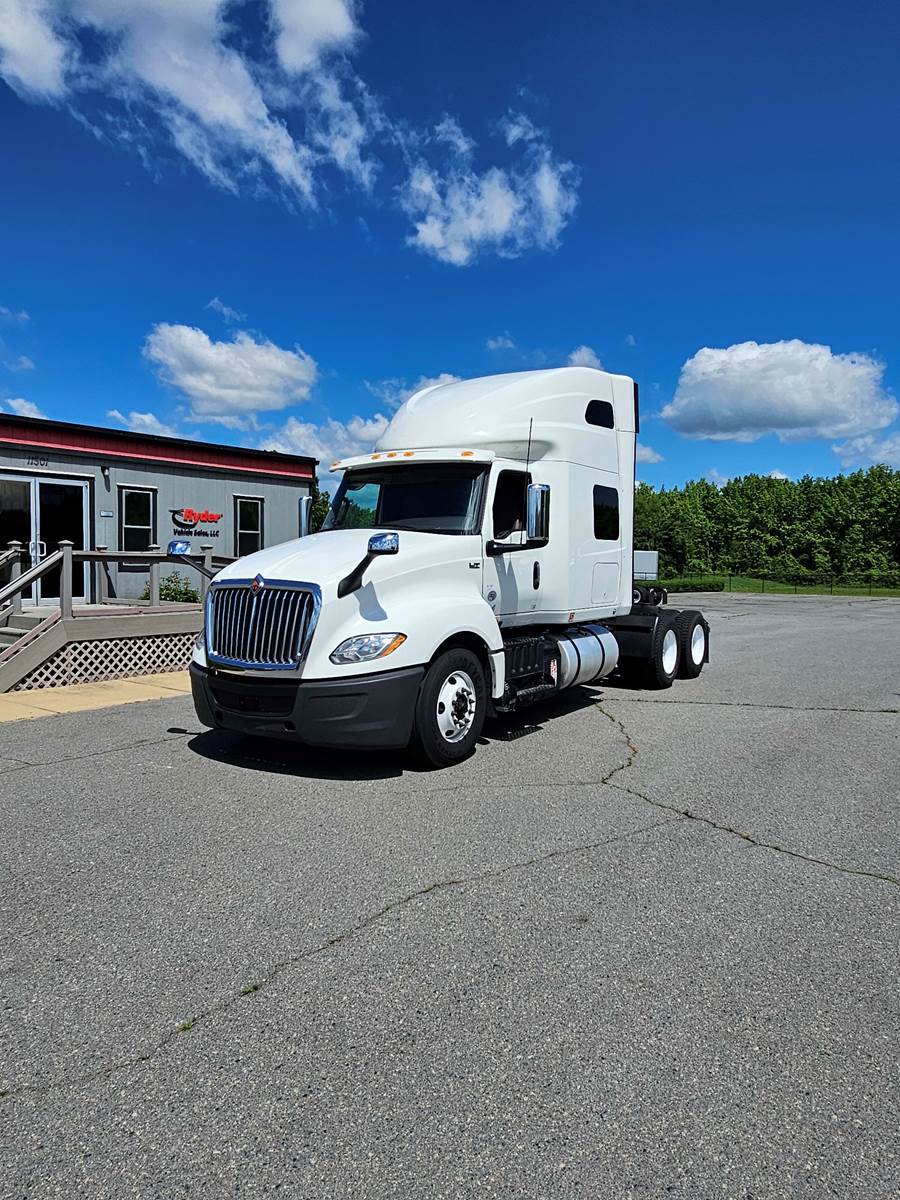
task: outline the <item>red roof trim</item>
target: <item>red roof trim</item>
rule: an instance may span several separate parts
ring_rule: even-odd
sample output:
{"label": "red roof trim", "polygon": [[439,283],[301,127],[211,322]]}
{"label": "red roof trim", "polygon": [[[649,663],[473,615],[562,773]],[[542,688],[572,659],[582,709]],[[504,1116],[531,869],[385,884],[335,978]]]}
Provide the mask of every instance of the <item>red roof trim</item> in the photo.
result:
{"label": "red roof trim", "polygon": [[71,432],[4,421],[0,427],[0,444],[38,447],[77,454],[141,460],[148,462],[197,467],[205,469],[309,480],[314,477],[313,460],[306,461],[273,453],[221,446],[205,448],[191,442],[180,444],[177,439],[162,439],[155,445],[150,445],[144,440],[98,429],[83,433]]}

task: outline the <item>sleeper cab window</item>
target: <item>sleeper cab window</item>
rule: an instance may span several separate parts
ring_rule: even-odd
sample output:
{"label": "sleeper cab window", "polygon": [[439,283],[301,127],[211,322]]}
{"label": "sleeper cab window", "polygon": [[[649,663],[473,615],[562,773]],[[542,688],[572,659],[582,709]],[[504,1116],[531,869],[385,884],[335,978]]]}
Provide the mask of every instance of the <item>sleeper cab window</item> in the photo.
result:
{"label": "sleeper cab window", "polygon": [[235,553],[238,558],[259,550],[263,547],[263,501],[258,498],[235,497]]}
{"label": "sleeper cab window", "polygon": [[512,534],[526,529],[527,487],[531,480],[529,473],[514,471],[501,471],[497,481],[492,511],[494,540],[501,541],[508,539]]}
{"label": "sleeper cab window", "polygon": [[614,411],[611,403],[595,399],[588,402],[585,414],[586,423],[611,430],[615,428]]}
{"label": "sleeper cab window", "polygon": [[120,493],[120,549],[126,551],[145,551],[155,542],[154,529],[154,496],[150,490],[142,489],[121,488]]}
{"label": "sleeper cab window", "polygon": [[616,489],[602,485],[595,485],[593,489],[593,507],[594,535],[596,540],[617,541],[619,537],[619,497]]}

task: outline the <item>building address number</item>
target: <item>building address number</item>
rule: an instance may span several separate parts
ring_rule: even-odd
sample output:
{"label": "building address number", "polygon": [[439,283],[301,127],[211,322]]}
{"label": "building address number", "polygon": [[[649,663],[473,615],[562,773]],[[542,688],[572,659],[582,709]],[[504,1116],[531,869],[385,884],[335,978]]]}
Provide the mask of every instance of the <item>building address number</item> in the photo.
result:
{"label": "building address number", "polygon": [[30,455],[27,458],[26,463],[30,466],[45,467],[49,466],[49,460],[46,456]]}

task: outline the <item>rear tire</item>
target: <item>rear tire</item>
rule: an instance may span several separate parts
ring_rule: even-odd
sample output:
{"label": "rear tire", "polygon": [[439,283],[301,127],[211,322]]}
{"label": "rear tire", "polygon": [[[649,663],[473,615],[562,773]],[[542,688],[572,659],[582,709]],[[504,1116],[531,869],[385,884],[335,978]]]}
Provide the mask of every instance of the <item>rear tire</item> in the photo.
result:
{"label": "rear tire", "polygon": [[665,689],[671,687],[678,674],[681,656],[679,639],[674,621],[659,619],[654,632],[650,656],[644,667],[644,686],[656,689]]}
{"label": "rear tire", "polygon": [[459,648],[447,651],[431,664],[422,683],[416,704],[413,739],[411,747],[414,757],[422,764],[431,768],[440,768],[452,765],[469,756],[482,732],[488,699],[484,670],[478,657],[469,650]]}
{"label": "rear tire", "polygon": [[701,613],[695,610],[684,610],[675,618],[675,627],[678,637],[680,654],[679,677],[684,678],[697,678],[701,673],[707,653],[708,639],[708,626]]}

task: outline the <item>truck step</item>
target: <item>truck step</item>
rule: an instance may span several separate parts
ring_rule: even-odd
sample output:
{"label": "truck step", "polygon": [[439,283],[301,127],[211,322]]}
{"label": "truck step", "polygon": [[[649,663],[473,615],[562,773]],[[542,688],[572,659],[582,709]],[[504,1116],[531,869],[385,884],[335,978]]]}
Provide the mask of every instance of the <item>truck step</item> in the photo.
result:
{"label": "truck step", "polygon": [[495,703],[495,709],[499,712],[510,712],[533,703],[559,691],[556,683],[543,683],[520,689],[504,703]]}

